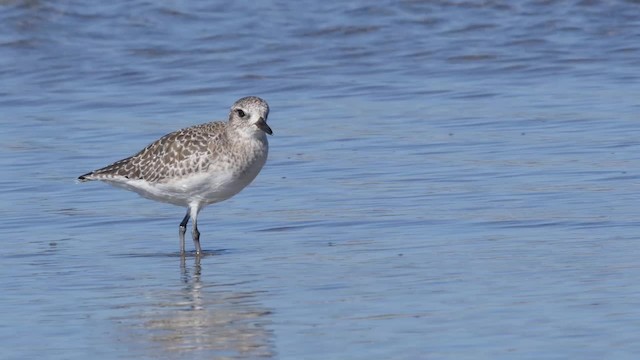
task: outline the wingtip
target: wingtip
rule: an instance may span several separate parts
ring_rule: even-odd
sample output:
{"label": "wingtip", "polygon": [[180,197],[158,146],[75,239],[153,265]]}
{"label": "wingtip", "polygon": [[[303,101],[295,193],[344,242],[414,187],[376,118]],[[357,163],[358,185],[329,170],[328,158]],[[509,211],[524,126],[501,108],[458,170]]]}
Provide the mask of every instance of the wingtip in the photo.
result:
{"label": "wingtip", "polygon": [[77,178],[77,181],[80,182],[85,182],[91,180],[91,179],[87,177],[92,174],[91,173],[87,173],[87,174],[82,175]]}

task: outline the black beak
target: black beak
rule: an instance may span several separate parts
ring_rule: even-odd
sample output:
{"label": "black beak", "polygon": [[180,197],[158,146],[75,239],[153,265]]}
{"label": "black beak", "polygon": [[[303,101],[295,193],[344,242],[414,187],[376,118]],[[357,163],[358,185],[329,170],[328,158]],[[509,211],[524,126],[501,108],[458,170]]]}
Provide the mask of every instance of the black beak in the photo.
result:
{"label": "black beak", "polygon": [[270,135],[274,134],[273,133],[272,129],[268,126],[264,119],[262,117],[255,123],[257,127],[266,133]]}

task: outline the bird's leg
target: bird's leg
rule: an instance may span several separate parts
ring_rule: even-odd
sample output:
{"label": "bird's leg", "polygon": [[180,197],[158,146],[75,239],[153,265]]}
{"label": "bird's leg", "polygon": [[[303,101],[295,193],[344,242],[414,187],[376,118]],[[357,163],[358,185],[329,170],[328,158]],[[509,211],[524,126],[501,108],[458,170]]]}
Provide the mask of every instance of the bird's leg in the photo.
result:
{"label": "bird's leg", "polygon": [[197,227],[197,217],[199,210],[198,206],[194,206],[196,207],[191,207],[190,210],[191,218],[193,219],[192,224],[192,236],[193,240],[196,250],[196,254],[197,256],[201,255],[202,252],[199,239],[200,237],[200,233]]}
{"label": "bird's leg", "polygon": [[180,249],[181,255],[185,255],[185,236],[187,224],[190,218],[190,210],[188,209],[186,214],[179,226]]}
{"label": "bird's leg", "polygon": [[196,250],[196,255],[200,255],[202,252],[200,242],[199,240],[200,234],[199,230],[197,228],[197,222],[195,218],[194,217],[192,233],[193,240]]}

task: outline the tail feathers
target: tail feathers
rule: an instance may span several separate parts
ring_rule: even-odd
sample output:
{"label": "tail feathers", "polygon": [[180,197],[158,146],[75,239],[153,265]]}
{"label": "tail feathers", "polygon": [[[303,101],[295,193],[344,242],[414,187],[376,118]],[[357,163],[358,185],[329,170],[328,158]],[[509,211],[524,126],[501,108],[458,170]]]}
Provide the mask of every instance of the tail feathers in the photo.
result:
{"label": "tail feathers", "polygon": [[88,172],[90,173],[87,173],[78,177],[77,180],[81,182],[85,182],[89,181],[94,180],[92,175],[95,173],[91,172]]}
{"label": "tail feathers", "polygon": [[116,174],[107,172],[102,172],[99,170],[97,170],[80,176],[76,179],[80,182],[86,182],[90,181],[99,180],[116,181],[122,179],[129,179],[129,176]]}
{"label": "tail feathers", "polygon": [[109,180],[114,181],[120,179],[141,178],[139,171],[134,167],[128,166],[130,158],[128,158],[116,162],[103,168],[98,169],[82,175],[77,178],[78,182],[83,182],[95,180]]}

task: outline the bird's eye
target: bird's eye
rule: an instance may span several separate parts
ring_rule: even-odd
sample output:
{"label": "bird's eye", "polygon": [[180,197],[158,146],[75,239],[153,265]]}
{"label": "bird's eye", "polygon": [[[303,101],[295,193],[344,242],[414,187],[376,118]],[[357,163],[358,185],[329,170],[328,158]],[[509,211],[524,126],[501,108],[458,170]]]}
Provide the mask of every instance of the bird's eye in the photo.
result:
{"label": "bird's eye", "polygon": [[242,109],[236,109],[236,114],[237,112],[238,116],[242,118],[245,117],[246,114],[245,113]]}

